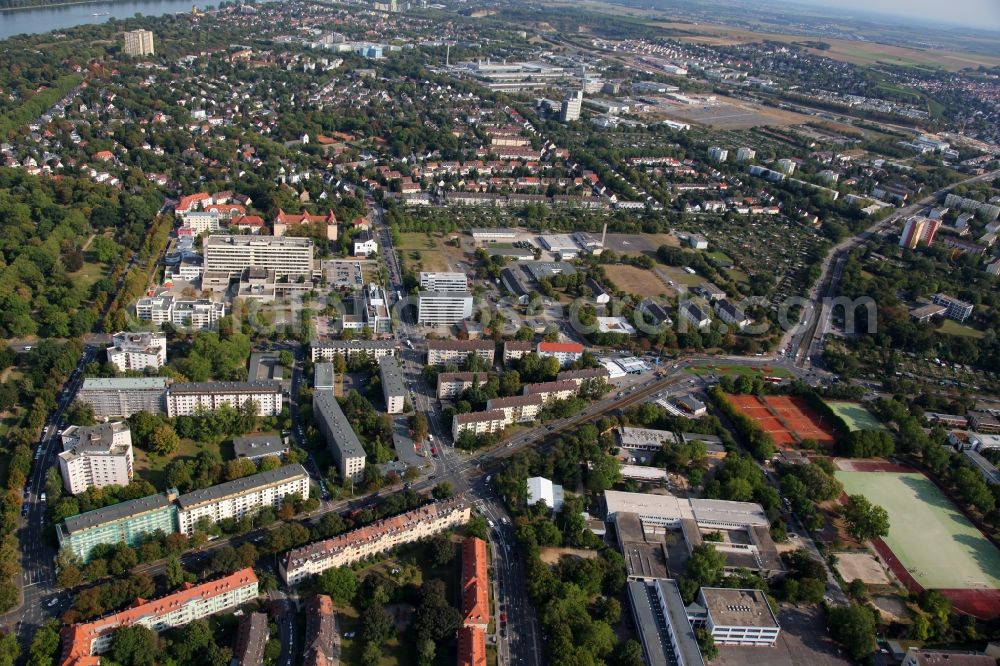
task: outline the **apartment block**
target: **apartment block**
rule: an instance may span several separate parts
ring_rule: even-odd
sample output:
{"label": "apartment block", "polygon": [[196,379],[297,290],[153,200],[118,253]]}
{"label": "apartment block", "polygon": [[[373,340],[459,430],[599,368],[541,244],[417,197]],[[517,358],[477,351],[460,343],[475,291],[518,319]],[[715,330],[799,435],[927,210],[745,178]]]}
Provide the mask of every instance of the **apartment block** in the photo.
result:
{"label": "apartment block", "polygon": [[461,551],[462,557],[461,586],[463,626],[486,630],[490,619],[488,568],[488,555],[485,541],[476,537],[469,537],[462,541]]}
{"label": "apartment block", "polygon": [[546,401],[541,395],[525,395],[496,398],[488,400],[486,406],[486,411],[503,411],[505,425],[532,421],[536,420]]}
{"label": "apartment block", "polygon": [[85,378],[77,396],[79,400],[91,406],[96,417],[129,417],[140,411],[146,411],[152,413],[160,413],[164,411],[167,388],[167,379],[163,377],[143,377],[141,378]]}
{"label": "apartment block", "polygon": [[562,102],[560,110],[560,120],[563,122],[570,122],[579,120],[581,114],[583,99],[583,91],[572,91],[565,96]]}
{"label": "apartment block", "polygon": [[366,455],[359,439],[348,421],[334,395],[332,390],[315,390],[313,394],[313,417],[317,427],[323,435],[337,465],[338,471],[342,479],[351,479],[356,482],[362,479],[365,467]]}
{"label": "apartment block", "polygon": [[193,621],[233,609],[258,597],[258,579],[252,568],[245,568],[224,577],[196,585],[187,584],[176,592],[152,601],[138,600],[136,604],[123,611],[106,616],[94,621],[72,625],[63,630],[63,648],[59,662],[60,666],[96,666],[99,660],[95,656],[109,651],[115,630],[137,625],[146,627],[157,633],[173,628],[183,626]]}
{"label": "apartment block", "polygon": [[583,345],[573,342],[540,342],[537,346],[537,351],[538,355],[544,358],[549,357],[554,357],[558,359],[563,367],[567,366],[573,363],[581,357],[584,351]]}
{"label": "apartment block", "polygon": [[156,296],[140,298],[136,304],[136,314],[138,319],[150,322],[158,326],[169,323],[176,328],[188,330],[204,330],[216,328],[220,319],[226,315],[225,304],[205,299],[175,299],[172,295],[164,294]]}
{"label": "apartment block", "polygon": [[162,368],[166,361],[167,351],[166,336],[161,333],[139,333],[119,332],[112,335],[112,345],[106,348],[107,361],[120,371],[154,369]]}
{"label": "apartment block", "polygon": [[123,543],[136,547],[145,536],[158,531],[168,534],[177,532],[177,508],[173,501],[177,498],[177,489],[171,489],[164,493],[127,501],[67,518],[57,525],[56,531],[60,546],[84,562],[89,559],[91,551],[98,545]]}
{"label": "apartment block", "polygon": [[384,356],[395,356],[398,350],[396,342],[389,340],[328,340],[312,343],[311,350],[312,361],[333,361],[338,354],[346,359],[356,356],[366,355],[376,360]]}
{"label": "apartment block", "polygon": [[323,361],[314,364],[314,377],[313,386],[314,390],[333,390],[336,384],[334,363]]}
{"label": "apartment block", "polygon": [[460,434],[467,431],[477,435],[497,433],[502,432],[507,424],[507,414],[502,410],[497,409],[488,411],[460,414],[456,414],[453,418],[453,439],[457,440]]}
{"label": "apartment block", "polygon": [[576,396],[578,392],[578,387],[577,383],[571,380],[565,380],[561,381],[543,382],[524,385],[522,389],[524,397],[532,395],[537,396],[548,402],[552,400],[564,400]]}
{"label": "apartment block", "polygon": [[483,358],[491,367],[494,361],[495,343],[491,340],[427,340],[427,365],[437,365],[450,363],[463,364],[470,354],[476,354]]}
{"label": "apartment block", "polygon": [[454,399],[460,396],[466,389],[471,388],[475,383],[483,384],[489,380],[489,373],[481,372],[444,372],[437,375],[437,390],[436,395],[439,400],[444,399]]}
{"label": "apartment block", "polygon": [[487,666],[485,631],[479,628],[469,626],[460,628],[458,634],[458,649],[457,662],[458,666]]}
{"label": "apartment block", "polygon": [[242,617],[237,633],[236,645],[233,654],[231,666],[262,666],[264,657],[264,651],[269,638],[268,616],[264,613],[254,612]]}
{"label": "apartment block", "polygon": [[519,359],[535,350],[535,345],[529,341],[505,341],[503,344],[503,363],[506,367],[514,360]]}
{"label": "apartment block", "polygon": [[170,417],[194,415],[199,408],[211,411],[217,410],[226,404],[238,409],[249,400],[256,404],[258,416],[278,416],[283,408],[281,382],[269,380],[243,382],[207,382],[174,384],[167,390],[166,403],[167,415]]}
{"label": "apartment block", "polygon": [[313,239],[303,237],[242,235],[211,235],[204,242],[204,272],[218,275],[226,279],[239,278],[245,268],[254,267],[272,270],[278,279],[290,277],[295,278],[302,276],[311,277],[314,269],[313,250]]}
{"label": "apartment block", "polygon": [[297,494],[303,499],[308,499],[310,492],[309,475],[301,464],[293,464],[181,495],[177,500],[178,531],[188,536],[192,534],[199,519],[206,517],[214,523],[227,518],[239,519],[245,516],[253,516],[266,506],[277,510],[286,496]]}
{"label": "apartment block", "polygon": [[465,273],[453,272],[420,272],[420,290],[434,292],[468,292],[468,278]]}
{"label": "apartment block", "polygon": [[137,30],[127,31],[124,34],[123,52],[127,55],[132,56],[155,55],[154,36],[151,31],[142,29]]}
{"label": "apartment block", "polygon": [[590,368],[578,370],[572,370],[562,371],[557,374],[556,382],[572,381],[579,387],[593,380],[607,380],[610,376],[610,372],[603,366],[596,368]]}
{"label": "apartment block", "polygon": [[279,564],[279,572],[286,585],[296,585],[307,578],[331,568],[346,566],[370,556],[389,551],[396,547],[432,536],[448,529],[467,523],[471,514],[470,506],[458,497],[449,500],[433,503],[397,516],[383,519],[366,526],[329,539],[291,550]]}
{"label": "apartment block", "polygon": [[303,666],[336,666],[339,662],[340,649],[336,618],[331,597],[327,595],[318,594],[311,597],[305,604],[306,625],[304,639]]}
{"label": "apartment block", "polygon": [[914,249],[921,243],[928,245],[932,244],[935,236],[942,223],[940,219],[931,219],[926,217],[916,216],[911,216],[906,220],[900,235],[899,246],[909,249]]}
{"label": "apartment block", "polygon": [[707,328],[711,323],[711,318],[707,311],[700,306],[690,301],[683,301],[679,306],[679,312],[682,318],[699,329]]}
{"label": "apartment block", "polygon": [[471,317],[473,309],[473,296],[468,292],[420,291],[418,295],[418,324],[432,326],[449,326]]}
{"label": "apartment block", "polygon": [[406,392],[402,369],[397,359],[393,357],[384,357],[379,360],[379,369],[383,395],[385,400],[387,414],[403,414],[406,397]]}
{"label": "apartment block", "polygon": [[57,458],[65,489],[72,495],[80,494],[90,487],[100,488],[111,485],[124,486],[131,482],[133,475],[133,453],[131,435],[128,424],[123,422],[110,422],[92,426],[68,426],[61,435],[63,450]]}

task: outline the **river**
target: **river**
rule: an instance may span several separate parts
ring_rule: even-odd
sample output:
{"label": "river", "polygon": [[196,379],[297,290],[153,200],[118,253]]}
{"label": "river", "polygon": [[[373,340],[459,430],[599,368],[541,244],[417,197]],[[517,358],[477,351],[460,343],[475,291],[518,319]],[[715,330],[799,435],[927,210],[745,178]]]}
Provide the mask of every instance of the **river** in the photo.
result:
{"label": "river", "polygon": [[22,9],[0,11],[0,40],[19,34],[37,34],[84,24],[93,24],[105,22],[112,18],[124,19],[131,18],[138,12],[146,16],[154,16],[191,11],[193,5],[200,9],[218,5],[218,0],[124,0],[109,2],[93,2],[52,6],[31,7]]}

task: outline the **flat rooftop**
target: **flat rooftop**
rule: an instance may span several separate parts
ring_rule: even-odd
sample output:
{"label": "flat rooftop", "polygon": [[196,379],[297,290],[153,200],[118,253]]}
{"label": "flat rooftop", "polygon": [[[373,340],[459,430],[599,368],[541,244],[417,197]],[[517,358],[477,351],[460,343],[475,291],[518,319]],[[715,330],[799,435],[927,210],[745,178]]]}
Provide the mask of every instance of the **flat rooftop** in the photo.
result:
{"label": "flat rooftop", "polygon": [[779,628],[779,624],[774,616],[764,595],[759,589],[702,588],[701,593],[704,599],[706,608],[714,624],[735,627]]}
{"label": "flat rooftop", "polygon": [[204,247],[222,247],[229,246],[252,247],[289,247],[304,248],[313,246],[313,239],[305,237],[280,236],[241,235],[210,235],[205,241]]}
{"label": "flat rooftop", "polygon": [[177,498],[178,507],[182,510],[229,496],[248,492],[271,485],[281,483],[300,476],[309,478],[305,468],[300,464],[292,464],[213,486],[184,494]]}
{"label": "flat rooftop", "polygon": [[406,392],[404,383],[402,370],[398,361],[394,356],[384,356],[379,359],[380,376],[383,384],[383,389],[386,395],[391,396],[405,396]]}
{"label": "flat rooftop", "polygon": [[133,516],[168,507],[177,495],[177,489],[171,489],[166,492],[116,504],[66,518],[64,522],[65,532],[71,534],[85,530]]}
{"label": "flat rooftop", "polygon": [[92,390],[162,390],[166,388],[167,384],[167,378],[163,377],[126,377],[122,378],[85,378],[81,390],[85,391]]}

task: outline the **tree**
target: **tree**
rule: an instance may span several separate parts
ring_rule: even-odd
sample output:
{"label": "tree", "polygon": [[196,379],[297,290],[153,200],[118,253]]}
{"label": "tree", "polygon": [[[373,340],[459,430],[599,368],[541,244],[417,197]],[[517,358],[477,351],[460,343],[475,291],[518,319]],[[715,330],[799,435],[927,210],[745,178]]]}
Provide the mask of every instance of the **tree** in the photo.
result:
{"label": "tree", "polygon": [[111,653],[115,662],[124,666],[151,666],[155,663],[158,652],[157,645],[157,636],[153,631],[143,625],[133,625],[117,629],[112,637],[111,648]]}
{"label": "tree", "polygon": [[880,506],[872,504],[863,495],[850,495],[843,511],[849,534],[859,542],[866,542],[878,537],[886,536],[889,531],[889,520],[888,513]]}
{"label": "tree", "polygon": [[180,438],[172,426],[168,424],[162,424],[155,429],[152,434],[149,441],[149,448],[150,452],[163,456],[169,455],[175,452],[180,446]]}
{"label": "tree", "polygon": [[164,574],[167,586],[171,590],[176,588],[185,582],[193,579],[193,577],[185,571],[179,559],[176,555],[172,555],[167,558],[165,565],[165,572]]}
{"label": "tree", "polygon": [[698,628],[695,633],[699,648],[705,660],[710,661],[718,657],[719,652],[718,648],[715,644],[714,637],[704,628]]}
{"label": "tree", "polygon": [[0,634],[0,666],[14,666],[18,659],[21,653],[20,646],[15,635],[6,633]]}
{"label": "tree", "polygon": [[438,500],[443,500],[452,497],[454,493],[453,488],[451,483],[447,481],[442,481],[435,485],[432,491],[432,496]]}
{"label": "tree", "polygon": [[633,639],[630,639],[618,644],[614,651],[614,658],[611,663],[617,666],[644,666],[645,662],[641,644]]}
{"label": "tree", "polygon": [[414,441],[421,442],[426,441],[428,433],[428,421],[426,416],[420,412],[415,412],[410,418],[410,427]]}
{"label": "tree", "polygon": [[392,618],[380,602],[373,602],[363,611],[361,619],[361,638],[371,644],[380,645],[392,636],[394,627]]}
{"label": "tree", "polygon": [[53,619],[37,630],[31,641],[28,657],[28,666],[50,666],[54,663],[59,651],[59,622]]}
{"label": "tree", "polygon": [[430,639],[434,641],[440,641],[454,635],[462,623],[462,617],[458,610],[451,606],[446,599],[444,582],[433,579],[424,583],[420,591],[421,600],[416,612],[414,627],[417,636],[423,639]]}
{"label": "tree", "polygon": [[457,548],[449,533],[441,533],[433,537],[429,542],[429,552],[430,558],[434,566],[440,566],[448,563],[452,561],[456,555]]}
{"label": "tree", "polygon": [[337,567],[325,570],[318,578],[318,587],[321,592],[330,596],[336,603],[344,605],[349,604],[354,598],[358,588],[359,581],[354,571],[346,567]]}
{"label": "tree", "polygon": [[875,629],[876,625],[873,612],[866,607],[853,602],[850,606],[833,606],[828,611],[828,626],[831,636],[846,649],[855,661],[862,661],[876,650]]}
{"label": "tree", "polygon": [[432,666],[436,655],[436,645],[435,641],[428,639],[419,639],[417,645],[417,660],[418,666]]}

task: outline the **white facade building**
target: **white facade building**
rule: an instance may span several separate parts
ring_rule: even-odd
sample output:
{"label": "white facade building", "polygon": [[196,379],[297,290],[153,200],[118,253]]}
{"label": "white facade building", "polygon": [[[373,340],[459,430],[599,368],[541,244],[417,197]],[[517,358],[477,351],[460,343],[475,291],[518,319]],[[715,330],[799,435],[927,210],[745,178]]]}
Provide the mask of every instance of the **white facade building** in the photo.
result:
{"label": "white facade building", "polygon": [[281,383],[277,381],[266,380],[243,382],[210,382],[175,384],[168,389],[166,399],[166,410],[169,417],[194,415],[199,407],[211,411],[217,410],[227,403],[238,410],[248,399],[256,403],[258,416],[278,416],[283,408]]}
{"label": "white facade building", "polygon": [[418,295],[418,323],[422,325],[438,326],[455,324],[472,316],[473,304],[473,297],[470,293],[431,291],[421,291]]}
{"label": "white facade building", "polygon": [[106,350],[107,360],[120,371],[135,370],[143,370],[147,368],[161,369],[166,362],[167,351],[166,336],[161,333],[150,333],[142,332],[138,333],[120,332],[112,335],[112,344]]}
{"label": "white facade building", "polygon": [[774,646],[780,632],[780,626],[763,592],[756,589],[703,588],[699,592],[697,605],[704,610],[704,616],[699,612],[692,613],[689,608],[689,618],[695,627],[704,626],[719,645],[745,646]]}
{"label": "white facade building", "polygon": [[555,512],[559,512],[562,508],[564,501],[564,490],[561,486],[544,477],[532,477],[527,479],[527,505],[534,505],[543,500],[547,507]]}
{"label": "white facade building", "polygon": [[63,450],[58,456],[59,466],[65,488],[72,495],[80,494],[90,487],[100,488],[111,485],[122,486],[128,485],[133,477],[133,450],[129,426],[123,422],[111,422],[92,426],[68,426],[61,435]]}
{"label": "white facade building", "polygon": [[198,330],[215,328],[220,319],[226,315],[225,304],[221,302],[216,302],[206,299],[184,299],[178,300],[168,294],[141,298],[136,302],[136,314],[138,319],[150,322],[158,326],[165,324],[170,324],[176,328]]}
{"label": "white facade building", "polygon": [[420,272],[420,290],[424,291],[455,292],[468,292],[468,278],[466,274],[457,272]]}
{"label": "white facade building", "polygon": [[279,237],[250,235],[212,235],[207,238],[204,245],[204,272],[219,275],[227,275],[229,279],[240,277],[245,268],[255,267],[273,270],[276,278],[306,276],[311,277],[313,272],[313,240],[309,238],[283,236]]}

